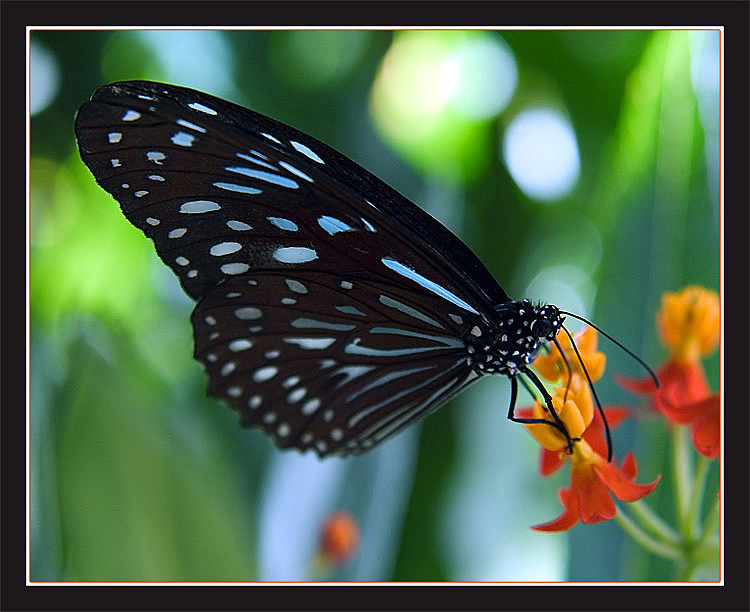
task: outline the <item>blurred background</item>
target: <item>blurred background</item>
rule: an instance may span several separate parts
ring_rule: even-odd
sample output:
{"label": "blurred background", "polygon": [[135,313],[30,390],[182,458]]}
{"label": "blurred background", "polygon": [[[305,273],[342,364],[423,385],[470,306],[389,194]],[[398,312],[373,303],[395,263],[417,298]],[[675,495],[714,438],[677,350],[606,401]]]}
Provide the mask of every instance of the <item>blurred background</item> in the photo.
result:
{"label": "blurred background", "polygon": [[[557,488],[568,485],[568,470],[543,480],[537,473],[538,446],[523,428],[506,421],[510,385],[499,376],[482,380],[425,421],[363,456],[342,460],[278,451],[261,432],[241,429],[232,410],[205,395],[206,377],[192,356],[191,303],[145,237],[121,215],[118,205],[97,184],[78,156],[73,133],[74,112],[101,84],[124,79],[158,80],[196,88],[246,106],[305,131],[357,161],[452,229],[475,251],[511,297],[539,299],[590,318],[655,367],[665,356],[653,324],[661,293],[695,283],[719,290],[719,31],[167,31],[32,31],[30,38],[31,188],[31,392],[31,580],[204,581],[296,580],[435,581],[670,580],[671,565],[642,551],[611,521],[558,534],[536,533],[529,527],[560,515]],[[620,426],[613,435],[617,456],[635,450],[641,483],[666,475],[647,502],[671,520],[672,495],[663,424],[644,417]],[[354,515],[362,535],[359,550],[348,563],[325,572],[315,562],[321,525],[338,508]],[[614,375],[641,376],[644,372],[620,350],[600,338],[609,365],[596,390],[604,404],[639,404],[611,381]],[[711,388],[718,390],[718,355],[705,363]]]}

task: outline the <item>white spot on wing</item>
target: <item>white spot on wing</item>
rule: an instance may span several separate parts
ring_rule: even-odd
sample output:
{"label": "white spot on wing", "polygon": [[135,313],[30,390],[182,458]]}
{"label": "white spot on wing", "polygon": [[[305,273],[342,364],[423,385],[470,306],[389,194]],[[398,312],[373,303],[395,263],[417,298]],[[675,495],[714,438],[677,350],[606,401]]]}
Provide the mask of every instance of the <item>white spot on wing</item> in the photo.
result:
{"label": "white spot on wing", "polygon": [[187,231],[187,228],[183,227],[182,228],[178,228],[171,230],[168,234],[168,238],[173,239],[179,238],[185,235]]}
{"label": "white spot on wing", "polygon": [[188,107],[198,111],[203,112],[210,115],[217,115],[216,111],[208,107],[197,102],[188,103]]}
{"label": "white spot on wing", "polygon": [[206,133],[206,129],[202,127],[190,122],[183,119],[178,119],[176,122],[177,124],[182,126],[202,133]]}
{"label": "white spot on wing", "polygon": [[253,343],[247,339],[242,338],[233,340],[228,344],[228,347],[231,352],[240,352],[248,349],[252,347]]}
{"label": "white spot on wing", "polygon": [[299,329],[324,329],[336,331],[350,331],[355,329],[356,325],[348,324],[326,322],[310,318],[301,317],[293,320],[291,323],[292,327]]}
{"label": "white spot on wing", "polygon": [[281,145],[283,143],[271,134],[265,132],[261,132],[261,135],[267,138],[268,139],[273,141]]}
{"label": "white spot on wing", "polygon": [[209,212],[221,209],[221,206],[215,202],[207,200],[196,200],[183,203],[178,211],[187,214],[195,214]]}
{"label": "white spot on wing", "polygon": [[179,146],[192,147],[194,139],[196,138],[192,135],[181,131],[174,134],[170,139],[173,143]]}
{"label": "white spot on wing", "polygon": [[380,295],[379,300],[382,304],[399,311],[418,320],[422,321],[444,330],[444,326],[424,313],[416,309],[390,297],[385,295]]}
{"label": "white spot on wing", "polygon": [[304,387],[299,387],[291,391],[287,396],[287,401],[291,404],[296,403],[302,399],[306,394],[308,390]]}
{"label": "white spot on wing", "polygon": [[246,223],[239,221],[235,220],[231,220],[226,222],[227,226],[232,229],[236,231],[246,231],[252,229],[252,227]]}
{"label": "white spot on wing", "polygon": [[335,306],[336,310],[337,310],[345,314],[348,314],[360,316],[368,316],[363,312],[354,306],[343,305],[339,306]]}
{"label": "white spot on wing", "polygon": [[317,253],[314,249],[306,247],[278,247],[273,254],[273,258],[282,263],[305,263],[317,259]]}
{"label": "white spot on wing", "polygon": [[252,377],[254,381],[259,383],[264,382],[271,379],[278,373],[278,368],[275,366],[265,366],[258,369],[254,372]]}
{"label": "white spot on wing", "polygon": [[322,164],[326,163],[316,154],[310,148],[303,144],[293,140],[289,143],[298,151],[307,157],[318,163]]}
{"label": "white spot on wing", "polygon": [[214,182],[213,185],[221,189],[238,193],[242,193],[249,194],[253,195],[262,193],[262,190],[243,185],[233,184],[235,183],[219,182]]}
{"label": "white spot on wing", "polygon": [[289,289],[294,292],[300,294],[307,294],[308,290],[304,284],[296,280],[292,279],[285,279],[285,282]]}
{"label": "white spot on wing", "polygon": [[313,179],[303,172],[290,164],[282,160],[278,162],[280,166],[299,177],[310,182],[314,182]]}
{"label": "white spot on wing", "polygon": [[235,315],[238,319],[245,320],[254,320],[258,319],[262,317],[262,312],[259,308],[250,306],[245,306],[247,307],[242,307],[235,310]]}
{"label": "white spot on wing", "polygon": [[225,256],[229,254],[235,253],[242,249],[242,245],[236,242],[222,242],[211,246],[209,251],[211,255],[216,256]]}
{"label": "white spot on wing", "polygon": [[141,116],[142,115],[138,112],[133,110],[128,110],[122,118],[122,121],[134,121],[140,118]]}
{"label": "white spot on wing", "polygon": [[225,168],[225,170],[274,184],[286,188],[297,189],[299,186],[297,182],[286,177],[276,174],[250,168],[239,166],[231,166]]}
{"label": "white spot on wing", "polygon": [[221,376],[226,376],[233,372],[236,368],[236,363],[231,361],[224,363],[220,370]]}
{"label": "white spot on wing", "polygon": [[162,161],[167,158],[164,153],[157,151],[150,151],[146,153],[146,160],[153,162],[158,165],[162,165]]}
{"label": "white spot on wing", "polygon": [[298,231],[299,228],[296,223],[286,218],[276,217],[271,216],[267,217],[268,221],[277,227],[284,230],[289,231]]}
{"label": "white spot on wing", "polygon": [[152,226],[156,226],[160,224],[160,220],[156,218],[152,217],[145,218],[147,223]]}
{"label": "white spot on wing", "polygon": [[112,158],[110,161],[111,163],[113,168],[122,166],[121,165],[120,160],[116,158]]}
{"label": "white spot on wing", "polygon": [[186,266],[190,263],[188,259],[182,256],[178,256],[175,260],[176,263],[181,266]]}
{"label": "white spot on wing", "polygon": [[343,221],[330,216],[325,215],[318,218],[318,223],[322,229],[324,229],[329,235],[333,235],[339,232],[354,231],[352,227]]}
{"label": "white spot on wing", "polygon": [[[248,155],[239,152],[235,155],[240,158],[271,170],[275,172],[276,168],[272,165],[264,161],[260,160]],[[261,155],[256,152],[253,152],[257,155]]]}
{"label": "white spot on wing", "polygon": [[309,350],[320,350],[328,348],[335,342],[335,338],[314,338],[294,337],[292,338],[284,338],[284,342],[297,345],[301,348]]}
{"label": "white spot on wing", "polygon": [[321,404],[321,400],[318,398],[311,398],[304,403],[301,407],[301,411],[303,415],[309,416],[313,414],[319,408]]}
{"label": "white spot on wing", "polygon": [[423,276],[414,270],[392,258],[384,257],[381,260],[384,265],[398,274],[413,281],[439,296],[468,311],[478,315],[479,313],[470,305],[447,289]]}
{"label": "white spot on wing", "polygon": [[120,142],[120,141],[122,137],[122,133],[120,132],[112,132],[108,134],[108,141],[112,144]]}
{"label": "white spot on wing", "polygon": [[299,375],[293,375],[283,381],[282,386],[283,387],[287,389],[292,387],[296,385],[301,379]]}
{"label": "white spot on wing", "polygon": [[222,265],[220,269],[224,273],[229,275],[233,275],[242,274],[249,270],[249,265],[244,263],[235,262]]}

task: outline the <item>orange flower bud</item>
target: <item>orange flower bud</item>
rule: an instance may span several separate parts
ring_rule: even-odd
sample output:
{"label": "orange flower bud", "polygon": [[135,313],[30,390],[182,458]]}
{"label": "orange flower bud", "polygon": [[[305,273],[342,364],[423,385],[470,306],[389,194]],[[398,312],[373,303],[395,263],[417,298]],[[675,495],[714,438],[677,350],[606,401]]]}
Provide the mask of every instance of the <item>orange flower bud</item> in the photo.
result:
{"label": "orange flower bud", "polygon": [[322,529],[320,547],[323,558],[331,564],[341,564],[351,559],[358,547],[359,541],[359,531],[356,521],[347,511],[337,511],[329,516]]}
{"label": "orange flower bud", "polygon": [[656,317],[657,325],[662,341],[672,352],[677,361],[694,363],[715,350],[718,344],[720,335],[720,304],[717,292],[696,285],[690,285],[677,292],[668,292],[663,295],[661,308]]}

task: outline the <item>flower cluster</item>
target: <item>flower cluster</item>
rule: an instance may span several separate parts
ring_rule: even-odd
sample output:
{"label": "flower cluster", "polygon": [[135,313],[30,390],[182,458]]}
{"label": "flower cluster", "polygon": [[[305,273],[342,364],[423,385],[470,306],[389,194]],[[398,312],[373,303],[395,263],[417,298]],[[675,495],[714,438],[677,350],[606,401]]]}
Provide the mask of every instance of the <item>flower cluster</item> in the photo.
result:
{"label": "flower cluster", "polygon": [[657,371],[661,386],[658,390],[650,379],[635,379],[619,378],[620,384],[631,391],[646,397],[653,408],[662,414],[674,425],[690,425],[693,444],[696,450],[709,459],[717,458],[720,450],[720,409],[719,394],[711,392],[707,382],[701,359],[715,351],[719,342],[720,328],[720,308],[718,294],[698,286],[688,286],[678,292],[663,294],[661,308],[656,317],[657,326],[661,340],[670,352],[670,356]]}
{"label": "flower cluster", "polygon": [[[565,356],[554,346],[548,355],[538,356],[533,365],[543,377],[552,382],[563,380],[562,385],[554,389],[552,404],[573,442],[572,452],[568,448],[568,440],[558,429],[540,423],[526,425],[529,431],[543,447],[540,471],[544,476],[554,473],[569,459],[571,464],[571,485],[559,491],[559,497],[565,509],[560,517],[550,522],[532,527],[537,530],[550,532],[568,530],[579,522],[591,524],[611,519],[617,513],[611,494],[623,501],[635,501],[649,494],[657,486],[660,476],[652,483],[644,485],[635,483],[636,463],[634,456],[629,452],[619,467],[607,461],[607,446],[603,419],[595,409],[590,389],[581,364],[566,334],[562,331],[557,340]],[[589,328],[576,338],[580,356],[592,381],[598,380],[604,372],[606,356],[597,350],[597,337],[595,329]],[[518,410],[519,416],[546,420],[552,423],[553,417],[538,400],[533,408]],[[618,407],[604,408],[609,425],[613,428],[626,417],[626,410]]]}

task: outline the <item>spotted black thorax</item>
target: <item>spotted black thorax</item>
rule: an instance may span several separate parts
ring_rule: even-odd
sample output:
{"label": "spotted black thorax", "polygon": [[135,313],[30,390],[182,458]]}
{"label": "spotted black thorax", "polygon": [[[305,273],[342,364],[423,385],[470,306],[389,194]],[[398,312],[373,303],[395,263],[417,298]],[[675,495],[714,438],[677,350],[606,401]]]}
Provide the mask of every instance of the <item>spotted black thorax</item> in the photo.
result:
{"label": "spotted black thorax", "polygon": [[541,345],[554,339],[564,320],[556,306],[549,304],[535,306],[527,299],[519,301],[512,301],[496,306],[497,317],[487,335],[482,336],[481,339],[492,338],[492,344],[477,342],[470,344],[468,350],[472,364],[478,373],[514,376],[534,359]]}

